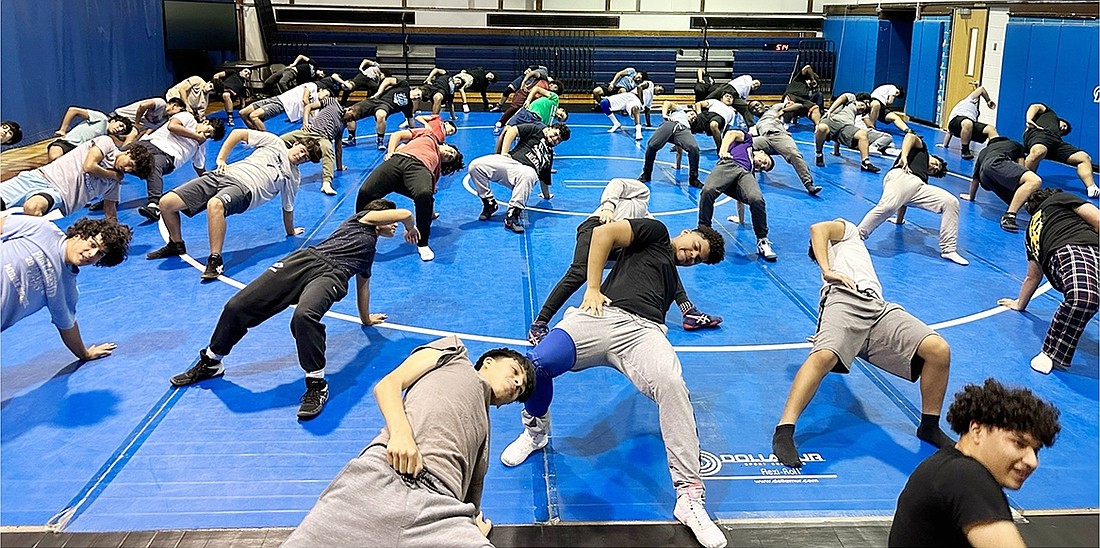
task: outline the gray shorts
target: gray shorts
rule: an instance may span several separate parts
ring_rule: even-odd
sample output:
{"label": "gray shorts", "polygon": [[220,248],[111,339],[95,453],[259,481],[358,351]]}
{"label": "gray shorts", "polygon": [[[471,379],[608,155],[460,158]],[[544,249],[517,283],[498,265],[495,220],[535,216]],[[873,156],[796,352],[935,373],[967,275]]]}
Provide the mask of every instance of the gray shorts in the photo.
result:
{"label": "gray shorts", "polygon": [[251,203],[252,195],[251,191],[235,180],[230,177],[218,175],[213,172],[208,172],[203,175],[179,186],[171,191],[179,196],[186,206],[182,210],[188,217],[192,217],[205,210],[210,199],[217,197],[223,204],[226,216],[242,213],[248,209]]}
{"label": "gray shorts", "polygon": [[1021,177],[1028,171],[1025,167],[1008,158],[1001,157],[987,163],[982,167],[979,177],[981,187],[998,195],[1005,203],[1010,203],[1015,192],[1021,184]]}
{"label": "gray shorts", "polygon": [[843,146],[852,147],[854,136],[861,129],[854,124],[847,124],[829,119],[824,120],[830,131],[828,138],[839,141]]}
{"label": "gray shorts", "polygon": [[923,365],[916,359],[918,347],[926,337],[936,334],[931,328],[904,310],[900,305],[865,295],[845,287],[831,286],[824,289],[819,309],[818,331],[814,336],[812,353],[821,350],[829,350],[839,358],[832,371],[839,373],[848,373],[855,357],[863,358],[880,369],[912,382],[919,378]]}
{"label": "gray shorts", "polygon": [[285,107],[277,97],[270,97],[250,104],[253,108],[263,110],[265,120],[279,114],[285,112]]}
{"label": "gray shorts", "polygon": [[368,448],[357,458],[349,462],[326,489],[295,531],[284,541],[283,548],[311,548],[333,546],[473,547],[492,547],[491,543],[481,533],[474,521],[475,509],[473,504],[461,502],[428,473],[416,479],[401,475],[387,464],[385,446],[377,445]]}

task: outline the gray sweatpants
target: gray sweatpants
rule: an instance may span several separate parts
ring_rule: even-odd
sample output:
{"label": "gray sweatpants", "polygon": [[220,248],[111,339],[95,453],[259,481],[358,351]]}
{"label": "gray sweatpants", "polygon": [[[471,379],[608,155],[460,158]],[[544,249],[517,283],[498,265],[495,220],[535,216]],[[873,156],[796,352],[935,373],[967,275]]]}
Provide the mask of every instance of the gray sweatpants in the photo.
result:
{"label": "gray sweatpants", "polygon": [[331,546],[371,546],[436,548],[442,546],[469,547],[492,547],[491,543],[481,533],[474,520],[476,512],[473,504],[460,502],[436,479],[428,475],[413,479],[400,475],[387,463],[385,446],[377,445],[368,448],[364,453],[347,464],[326,489],[302,522],[283,544],[283,548],[311,548]]}
{"label": "gray sweatpants", "polygon": [[641,393],[653,400],[658,406],[660,429],[673,482],[676,488],[700,482],[700,449],[695,419],[687,388],[682,376],[681,363],[666,336],[666,327],[613,306],[603,306],[603,317],[596,317],[572,307],[565,312],[564,319],[555,326],[569,333],[576,347],[576,361],[571,371],[579,371],[600,365],[613,367],[629,379]]}
{"label": "gray sweatpants", "polygon": [[792,137],[788,132],[782,129],[761,129],[762,124],[758,123],[756,127],[763,133],[753,138],[753,150],[761,150],[770,155],[778,155],[784,158],[794,169],[802,182],[807,185],[813,183],[813,178],[803,157]]}
{"label": "gray sweatpants", "polygon": [[957,237],[959,221],[959,201],[952,193],[940,188],[926,183],[915,175],[906,173],[901,169],[891,169],[884,178],[882,195],[878,203],[867,213],[858,226],[861,237],[865,239],[884,221],[904,205],[910,205],[942,215],[939,233],[939,243],[942,253],[956,252],[957,246]]}
{"label": "gray sweatpants", "polygon": [[504,154],[494,154],[477,158],[472,161],[468,168],[471,180],[474,184],[480,198],[492,198],[493,194],[489,182],[495,182],[510,187],[513,192],[507,206],[523,210],[534,186],[538,181],[538,175],[532,167],[521,163]]}

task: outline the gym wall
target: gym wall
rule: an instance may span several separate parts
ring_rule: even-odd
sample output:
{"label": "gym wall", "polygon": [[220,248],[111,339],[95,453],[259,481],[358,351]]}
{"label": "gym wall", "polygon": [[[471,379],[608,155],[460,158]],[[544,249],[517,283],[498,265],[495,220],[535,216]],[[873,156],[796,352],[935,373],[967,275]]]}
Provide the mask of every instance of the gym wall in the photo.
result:
{"label": "gym wall", "polygon": [[107,112],[114,108],[139,99],[163,95],[168,86],[173,84],[166,66],[163,37],[162,3],[158,0],[16,0],[0,2],[0,43],[3,53],[0,75],[3,91],[0,95],[0,117],[17,121],[23,126],[24,144],[50,137],[57,129],[68,105],[79,105]]}

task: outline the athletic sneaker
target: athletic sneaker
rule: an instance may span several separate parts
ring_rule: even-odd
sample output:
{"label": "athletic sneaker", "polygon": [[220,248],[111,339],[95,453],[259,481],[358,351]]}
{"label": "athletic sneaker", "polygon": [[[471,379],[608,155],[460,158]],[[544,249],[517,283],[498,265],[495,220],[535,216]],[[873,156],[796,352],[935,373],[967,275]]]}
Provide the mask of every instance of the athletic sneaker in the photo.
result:
{"label": "athletic sneaker", "polygon": [[93,212],[98,211],[102,211],[104,207],[103,199],[95,202],[88,204],[88,209]]}
{"label": "athletic sneaker", "polygon": [[236,124],[235,123],[232,115],[228,115],[226,119],[225,126],[232,127]]}
{"label": "athletic sneaker", "polygon": [[1019,231],[1015,213],[1006,212],[1002,217],[1000,221],[1000,226],[1005,232],[1015,233]]}
{"label": "athletic sneaker", "polygon": [[685,330],[694,330],[717,327],[723,320],[722,316],[713,315],[709,315],[700,311],[695,307],[692,308],[683,314],[683,318],[682,325]]}
{"label": "athletic sneaker", "polygon": [[515,233],[523,233],[525,230],[521,223],[519,217],[522,211],[513,207],[508,209],[504,222],[504,227],[509,230]]}
{"label": "athletic sneaker", "polygon": [[965,266],[969,265],[969,261],[963,257],[957,252],[953,251],[954,252],[941,253],[941,257],[945,259],[953,262],[960,265]]}
{"label": "athletic sneaker", "polygon": [[149,260],[179,256],[186,253],[185,242],[179,242],[169,241],[166,245],[160,248],[146,254],[146,258]]}
{"label": "athletic sneaker", "polygon": [[643,183],[648,183],[651,179],[651,175],[648,173],[643,172],[638,178],[639,181]]}
{"label": "athletic sneaker", "polygon": [[215,280],[223,273],[224,269],[223,260],[221,255],[216,253],[209,256],[205,269],[200,278],[205,281]]}
{"label": "athletic sneaker", "polygon": [[861,171],[866,171],[872,173],[878,173],[882,170],[869,161],[870,159],[861,161],[860,167]]}
{"label": "athletic sneaker", "polygon": [[822,187],[817,185],[812,182],[803,183],[807,191],[811,196],[815,196],[822,191]]}
{"label": "athletic sneaker", "polygon": [[343,140],[343,146],[348,147],[352,147],[356,145],[356,137],[354,134],[350,134],[347,138]]}
{"label": "athletic sneaker", "polygon": [[758,255],[770,262],[775,262],[777,259],[777,254],[773,251],[770,240],[766,238],[758,239],[757,250]]}
{"label": "athletic sneaker", "polygon": [[723,548],[728,544],[724,533],[711,519],[705,508],[705,492],[702,484],[693,484],[686,487],[677,489],[677,499],[673,514],[677,520],[691,529],[699,543],[708,548]]}
{"label": "athletic sneaker", "polygon": [[527,340],[536,346],[548,333],[549,331],[548,323],[540,320],[536,320],[530,326]]}
{"label": "athletic sneaker", "polygon": [[524,425],[524,432],[505,448],[501,455],[501,460],[504,465],[511,467],[517,466],[527,459],[530,454],[545,447],[548,442],[548,436],[549,416],[543,417],[534,417],[525,410],[521,412],[521,419]]}
{"label": "athletic sneaker", "polygon": [[1093,184],[1095,185],[1088,186],[1086,191],[1089,198],[1096,198],[1100,197],[1100,186]]}
{"label": "athletic sneaker", "polygon": [[973,153],[969,150],[963,150],[960,155],[962,159],[972,160],[974,157]]}
{"label": "athletic sneaker", "polygon": [[822,153],[819,153],[815,155],[815,165],[818,167],[825,167],[824,156]]}
{"label": "athletic sneaker", "polygon": [[384,141],[384,137],[377,137],[376,140],[376,145],[378,150],[388,150]]}
{"label": "athletic sneaker", "polygon": [[224,367],[221,361],[207,357],[205,349],[199,351],[199,359],[197,363],[185,372],[171,377],[170,382],[173,385],[179,387],[185,386],[220,376],[224,374]]}
{"label": "athletic sneaker", "polygon": [[147,219],[154,222],[158,221],[160,218],[160,210],[158,204],[151,202],[145,206],[138,207],[138,213]]}
{"label": "athletic sneaker", "polygon": [[498,205],[494,198],[482,198],[483,204],[483,209],[479,215],[477,220],[484,221],[489,220],[498,209]]}
{"label": "athletic sneaker", "polygon": [[900,154],[900,149],[895,148],[890,146],[880,149],[879,151],[881,155],[895,157]]}
{"label": "athletic sneaker", "polygon": [[704,184],[703,182],[696,178],[697,179],[690,179],[689,182],[689,186],[696,188],[703,188]]}
{"label": "athletic sneaker", "polygon": [[298,420],[309,420],[315,418],[323,409],[329,397],[329,391],[326,379],[318,379],[306,377],[306,383],[307,389],[300,400],[301,404],[297,413]]}
{"label": "athletic sneaker", "polygon": [[493,134],[495,136],[499,136],[502,131],[502,125],[499,121],[494,125]]}

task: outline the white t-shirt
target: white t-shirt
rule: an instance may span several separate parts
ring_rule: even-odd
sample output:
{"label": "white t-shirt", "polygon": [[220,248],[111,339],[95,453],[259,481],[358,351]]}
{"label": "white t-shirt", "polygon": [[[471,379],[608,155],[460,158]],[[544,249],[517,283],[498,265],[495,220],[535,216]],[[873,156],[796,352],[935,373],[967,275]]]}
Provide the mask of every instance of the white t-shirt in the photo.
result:
{"label": "white t-shirt", "polygon": [[982,97],[976,97],[972,99],[968,96],[956,104],[950,112],[948,117],[948,121],[957,116],[961,116],[968,119],[976,121],[979,116],[979,105]]}
{"label": "white t-shirt", "polygon": [[899,95],[900,90],[897,86],[890,84],[885,84],[874,89],[871,93],[872,98],[877,99],[885,105],[889,105]]}
{"label": "white t-shirt", "polygon": [[247,137],[247,144],[256,150],[246,158],[228,165],[226,174],[250,190],[253,195],[248,210],[253,209],[273,199],[277,195],[282,195],[282,210],[292,212],[296,193],[300,183],[300,174],[297,166],[291,165],[286,144],[277,136],[267,132],[248,130]]}
{"label": "white t-shirt", "polygon": [[179,120],[188,130],[195,131],[198,124],[194,116],[188,112],[181,112],[172,116],[168,122],[150,134],[142,138],[143,141],[148,141],[173,159],[173,165],[178,168],[187,160],[191,160],[194,167],[198,169],[205,169],[206,141],[200,144],[196,141],[187,137],[176,135],[168,130],[172,120]]}
{"label": "white t-shirt", "polygon": [[[859,234],[858,228],[852,223],[843,219],[836,219],[844,224],[844,234],[841,240],[833,242],[829,245],[828,256],[831,269],[850,278],[855,284],[858,290],[872,289],[879,297],[883,297],[882,288],[875,271],[868,252]],[[826,282],[822,279],[825,286],[836,283]]]}
{"label": "white t-shirt", "polygon": [[723,133],[727,128],[736,127],[737,112],[732,107],[723,103],[718,99],[710,99],[706,101],[708,111],[720,115],[726,121],[726,126],[722,128]]}
{"label": "white t-shirt", "polygon": [[94,198],[101,196],[106,200],[119,202],[119,186],[117,180],[100,178],[86,173],[83,166],[85,159],[93,146],[100,150],[104,157],[99,166],[108,169],[112,169],[114,160],[118,153],[117,148],[110,136],[100,136],[83,143],[73,150],[39,169],[42,176],[59,190],[64,203],[58,204],[62,214],[66,216],[81,208]]}
{"label": "white t-shirt", "polygon": [[76,306],[79,296],[76,280],[78,270],[64,262],[65,234],[51,222],[43,218],[24,215],[12,215],[5,218],[3,231],[0,235],[0,317],[0,332],[44,307],[49,309],[53,324],[60,329],[70,329],[76,322]]}
{"label": "white t-shirt", "polygon": [[165,111],[167,103],[163,98],[156,97],[144,100],[140,100],[125,106],[119,107],[114,110],[114,114],[135,121],[138,109],[143,102],[148,101],[154,101],[154,107],[146,110],[141,120],[136,121],[140,124],[142,129],[154,130],[158,128],[168,119]]}
{"label": "white t-shirt", "polygon": [[309,103],[317,102],[317,97],[318,89],[316,83],[311,82],[297,86],[285,92],[277,97],[284,107],[285,112],[291,122],[297,122],[301,121],[304,111],[303,94],[305,90],[309,90]]}
{"label": "white t-shirt", "polygon": [[730,81],[729,85],[735,89],[739,96],[743,99],[748,99],[749,96],[752,90],[752,81],[753,79],[751,75],[742,75]]}

